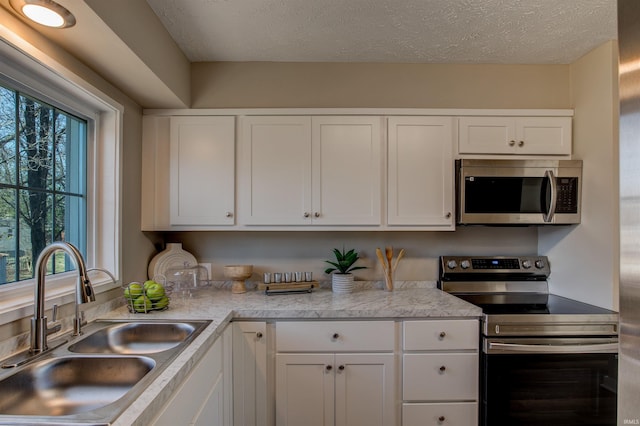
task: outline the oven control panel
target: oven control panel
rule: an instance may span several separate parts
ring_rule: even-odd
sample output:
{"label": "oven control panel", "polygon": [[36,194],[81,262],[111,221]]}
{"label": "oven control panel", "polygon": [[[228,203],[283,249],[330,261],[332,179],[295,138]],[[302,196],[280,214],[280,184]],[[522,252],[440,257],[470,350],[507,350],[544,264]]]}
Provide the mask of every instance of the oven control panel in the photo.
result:
{"label": "oven control panel", "polygon": [[440,267],[441,275],[454,274],[506,274],[539,275],[548,276],[550,272],[549,262],[547,256],[441,256],[440,261]]}

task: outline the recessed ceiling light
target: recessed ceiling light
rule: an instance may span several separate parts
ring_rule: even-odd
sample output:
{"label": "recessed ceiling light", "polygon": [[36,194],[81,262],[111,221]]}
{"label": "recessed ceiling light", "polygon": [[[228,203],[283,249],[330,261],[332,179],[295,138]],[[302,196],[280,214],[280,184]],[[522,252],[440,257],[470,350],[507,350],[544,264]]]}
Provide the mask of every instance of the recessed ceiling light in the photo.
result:
{"label": "recessed ceiling light", "polygon": [[51,0],[10,0],[11,6],[19,13],[36,23],[46,26],[56,28],[66,28],[75,25],[76,21],[72,13],[59,4]]}

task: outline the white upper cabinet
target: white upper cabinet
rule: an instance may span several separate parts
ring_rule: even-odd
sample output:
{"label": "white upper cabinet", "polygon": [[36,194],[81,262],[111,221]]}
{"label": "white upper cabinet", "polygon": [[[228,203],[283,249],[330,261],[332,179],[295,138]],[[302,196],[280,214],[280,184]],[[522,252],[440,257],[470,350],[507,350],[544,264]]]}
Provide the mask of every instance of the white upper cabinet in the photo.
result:
{"label": "white upper cabinet", "polygon": [[382,117],[369,117],[338,116],[334,117],[314,117],[312,121],[312,219],[314,224],[323,225],[381,225],[381,191],[382,187],[381,172],[382,167],[381,156],[382,139],[381,135]]}
{"label": "white upper cabinet", "polygon": [[453,229],[454,225],[453,203],[454,197],[453,177],[454,167],[452,156],[453,152],[453,129],[454,117],[429,117],[413,116],[411,117],[389,117],[388,122],[388,158],[387,223],[392,226],[427,226],[439,229]]}
{"label": "white upper cabinet", "polygon": [[243,118],[240,152],[240,222],[249,225],[380,225],[381,195],[381,117],[358,117],[250,116]]}
{"label": "white upper cabinet", "polygon": [[310,225],[310,216],[305,217],[305,212],[309,215],[312,207],[311,198],[311,118],[302,116],[256,116],[242,118],[242,133],[240,142],[239,185],[240,196],[239,219],[242,223],[250,225]]}
{"label": "white upper cabinet", "polygon": [[170,118],[170,225],[233,225],[235,206],[235,118],[231,117],[184,116]]}
{"label": "white upper cabinet", "polygon": [[571,155],[572,145],[572,117],[493,117],[489,116],[479,117],[459,117],[459,129],[458,150],[459,154],[501,154],[524,155]]}
{"label": "white upper cabinet", "polygon": [[201,229],[221,226],[226,227],[234,224],[235,196],[235,116],[180,116],[174,117],[149,115],[143,117],[141,226],[143,230]]}

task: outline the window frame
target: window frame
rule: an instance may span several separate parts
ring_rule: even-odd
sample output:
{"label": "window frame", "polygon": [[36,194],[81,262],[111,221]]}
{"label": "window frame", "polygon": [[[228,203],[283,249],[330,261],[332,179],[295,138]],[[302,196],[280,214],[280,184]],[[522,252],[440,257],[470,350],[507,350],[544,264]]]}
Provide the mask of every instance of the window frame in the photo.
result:
{"label": "window frame", "polygon": [[[119,282],[113,283],[107,275],[96,271],[90,274],[96,294],[108,291],[119,285],[121,258],[121,151],[123,106],[70,71],[65,67],[26,42],[9,44],[0,27],[0,77],[7,85],[87,120],[87,245],[85,257],[87,268],[107,268]],[[0,285],[0,325],[32,315],[35,279]],[[47,276],[46,307],[56,304],[61,305],[74,302],[76,273],[71,272]]]}

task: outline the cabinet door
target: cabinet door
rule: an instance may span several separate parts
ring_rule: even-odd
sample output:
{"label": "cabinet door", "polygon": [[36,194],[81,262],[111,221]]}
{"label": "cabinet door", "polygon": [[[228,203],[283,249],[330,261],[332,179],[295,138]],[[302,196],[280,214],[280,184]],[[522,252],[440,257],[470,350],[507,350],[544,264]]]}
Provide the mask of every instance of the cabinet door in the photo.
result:
{"label": "cabinet door", "polygon": [[460,154],[509,154],[514,153],[516,135],[515,122],[512,117],[460,117],[458,123],[458,150]]}
{"label": "cabinet door", "polygon": [[317,225],[381,225],[381,150],[382,140],[381,136],[382,118],[378,117],[312,117],[312,179],[313,203],[312,207],[313,223]]}
{"label": "cabinet door", "polygon": [[571,155],[572,126],[571,125],[572,121],[570,117],[522,117],[516,119],[517,138],[516,145],[517,149],[516,154]]}
{"label": "cabinet door", "polygon": [[170,225],[233,225],[235,205],[235,117],[182,116],[170,118]]}
{"label": "cabinet door", "polygon": [[454,224],[453,211],[454,189],[453,184],[454,164],[452,159],[453,143],[453,117],[390,117],[388,121],[388,202],[387,219],[389,225],[411,225],[447,227],[453,229]]}
{"label": "cabinet door", "polygon": [[394,359],[394,354],[337,354],[335,358],[335,426],[357,426],[361,425],[374,426],[390,426],[396,423],[395,403],[396,399]]}
{"label": "cabinet door", "polygon": [[334,426],[334,354],[276,354],[276,426]]}
{"label": "cabinet door", "polygon": [[152,423],[156,426],[167,425],[205,424],[213,426],[220,426],[225,425],[224,420],[224,369],[223,365],[224,349],[224,339],[219,337],[197,365],[193,368],[191,373],[173,394],[163,411],[159,413]]}
{"label": "cabinet door", "polygon": [[242,133],[240,145],[240,203],[241,223],[251,225],[311,225],[311,117],[276,117],[243,117]]}
{"label": "cabinet door", "polygon": [[234,357],[233,368],[233,400],[234,424],[240,426],[268,426],[267,403],[267,345],[266,322],[233,322],[233,353]]}

